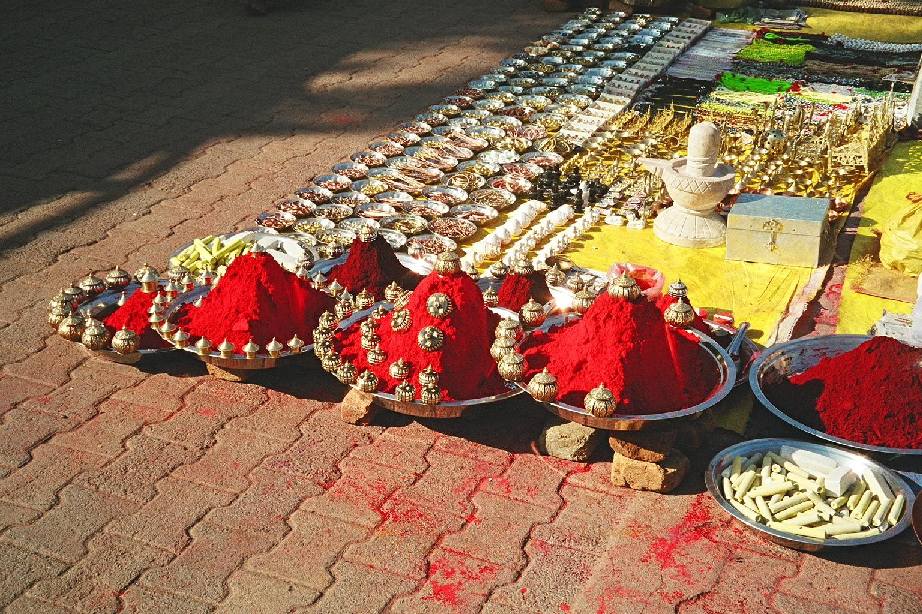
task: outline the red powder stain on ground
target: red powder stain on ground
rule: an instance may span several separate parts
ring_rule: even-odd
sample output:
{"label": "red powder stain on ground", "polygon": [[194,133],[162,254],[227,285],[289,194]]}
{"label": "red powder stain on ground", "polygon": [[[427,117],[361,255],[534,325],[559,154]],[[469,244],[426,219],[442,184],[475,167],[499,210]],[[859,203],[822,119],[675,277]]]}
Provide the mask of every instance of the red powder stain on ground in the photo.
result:
{"label": "red powder stain on ground", "polygon": [[50,396],[46,395],[42,395],[34,398],[35,401],[42,404],[46,404],[50,403],[51,399]]}
{"label": "red powder stain on ground", "polygon": [[669,592],[663,592],[658,594],[664,602],[672,604],[672,603],[676,603],[682,599],[686,596],[684,592],[678,591],[673,591]]}
{"label": "red powder stain on ground", "polygon": [[567,613],[571,612],[571,606],[567,603],[561,603],[559,607],[561,612]]}
{"label": "red powder stain on ground", "polygon": [[330,124],[343,127],[353,125],[361,121],[361,117],[345,112],[336,112],[329,114],[328,119]]}
{"label": "red powder stain on ground", "polygon": [[465,521],[470,524],[478,524],[482,521],[481,520],[476,514],[477,513],[471,513],[466,516]]}
{"label": "red powder stain on ground", "polygon": [[643,593],[625,588],[620,586],[610,586],[605,589],[599,599],[599,606],[595,614],[617,614],[617,610],[611,606],[611,602],[617,597],[629,600],[635,603],[647,604],[648,601]]}
{"label": "red powder stain on ground", "polygon": [[472,582],[479,582],[490,577],[495,576],[499,569],[496,565],[486,564],[468,567],[461,559],[454,565],[448,560],[441,558],[430,563],[427,579],[432,589],[432,594],[421,599],[453,606],[460,606],[462,601],[461,596],[468,584]]}
{"label": "red powder stain on ground", "polygon": [[523,587],[520,589],[520,593],[523,595],[524,595],[528,592],[528,588],[527,587]]}
{"label": "red powder stain on ground", "polygon": [[325,490],[329,490],[331,488],[335,485],[336,481],[334,478],[333,480],[329,480],[321,482],[318,485]]}
{"label": "red powder stain on ground", "polygon": [[508,478],[497,478],[493,480],[493,484],[496,490],[501,493],[505,495],[510,495],[512,491],[512,487],[510,482]]}
{"label": "red powder stain on ground", "polygon": [[677,562],[676,557],[685,547],[702,540],[714,541],[714,537],[717,527],[707,506],[707,493],[702,493],[697,496],[680,522],[669,530],[666,537],[659,538],[654,541],[642,561],[647,562],[654,558],[662,570],[675,569],[679,576],[687,580],[692,579],[684,564]]}
{"label": "red powder stain on ground", "polygon": [[202,407],[197,410],[198,414],[204,417],[215,417],[218,413],[218,409],[206,407]]}
{"label": "red powder stain on ground", "polygon": [[540,539],[533,539],[529,542],[535,550],[543,555],[548,555],[551,551],[551,545],[547,541]]}

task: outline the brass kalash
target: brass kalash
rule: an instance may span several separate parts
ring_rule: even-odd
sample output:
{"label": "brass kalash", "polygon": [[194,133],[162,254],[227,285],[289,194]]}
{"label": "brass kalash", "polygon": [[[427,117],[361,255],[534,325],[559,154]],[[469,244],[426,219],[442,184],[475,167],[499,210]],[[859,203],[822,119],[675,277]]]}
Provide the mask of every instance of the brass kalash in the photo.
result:
{"label": "brass kalash", "polygon": [[589,142],[585,150],[567,161],[561,169],[566,174],[578,168],[583,178],[599,180],[610,187],[608,196],[616,210],[629,219],[640,216],[650,219],[669,202],[662,182],[639,164],[641,158],[676,158],[686,155],[688,131],[694,122],[709,120],[719,125],[724,136],[721,146],[721,160],[737,168],[737,183],[733,191],[811,197],[830,197],[833,201],[833,210],[847,212],[861,186],[868,181],[882,160],[885,150],[895,139],[895,103],[891,93],[882,100],[868,104],[856,101],[845,114],[818,114],[816,105],[794,96],[779,95],[772,104],[747,112],[734,113],[696,108],[692,114],[679,111],[671,106],[663,110],[626,111],[605,124]]}

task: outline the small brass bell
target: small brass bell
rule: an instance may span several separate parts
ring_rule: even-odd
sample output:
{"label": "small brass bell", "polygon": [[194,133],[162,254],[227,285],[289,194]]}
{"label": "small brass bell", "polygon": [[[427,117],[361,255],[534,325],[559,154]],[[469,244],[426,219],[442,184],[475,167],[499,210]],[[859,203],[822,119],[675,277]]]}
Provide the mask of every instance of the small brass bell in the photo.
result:
{"label": "small brass bell", "polygon": [[62,319],[57,330],[59,335],[71,341],[80,341],[84,329],[85,321],[84,317],[78,312],[74,312]]}
{"label": "small brass bell", "polygon": [[320,316],[318,322],[318,326],[331,330],[336,327],[338,321],[336,317],[332,312],[328,311],[324,311]]}
{"label": "small brass bell", "polygon": [[420,330],[417,340],[419,347],[426,351],[435,351],[442,347],[444,340],[444,332],[435,326],[427,326]]}
{"label": "small brass bell", "polygon": [[518,382],[523,378],[526,368],[526,361],[524,355],[513,351],[503,355],[498,364],[498,370],[501,377],[506,380],[512,382]]}
{"label": "small brass bell", "polygon": [[435,271],[441,274],[451,274],[461,272],[460,259],[457,253],[453,251],[446,251],[438,254],[434,268]]}
{"label": "small brass bell", "polygon": [[188,346],[189,342],[190,335],[185,331],[180,328],[173,334],[172,339],[173,344],[177,348],[182,349]]}
{"label": "small brass bell", "polygon": [[355,304],[350,293],[346,292],[343,292],[334,306],[334,311],[337,317],[341,320],[350,316],[353,312],[355,308]]}
{"label": "small brass bell", "polygon": [[595,297],[592,293],[585,289],[582,289],[574,295],[574,299],[572,305],[573,311],[581,315],[586,313],[591,307],[595,301]]}
{"label": "small brass bell", "polygon": [[113,334],[112,343],[112,349],[118,353],[124,355],[132,354],[138,351],[140,344],[140,338],[135,332],[125,327]]}
{"label": "small brass bell", "polygon": [[73,311],[69,303],[66,302],[58,306],[52,307],[49,313],[48,320],[49,324],[54,328],[57,329],[63,320],[69,316]]}
{"label": "small brass bell", "polygon": [[677,327],[684,328],[690,326],[695,320],[695,313],[691,305],[685,299],[678,299],[667,307],[664,313],[664,320],[668,323]]}
{"label": "small brass bell", "polygon": [[[266,350],[272,358],[278,358],[281,352],[284,348],[284,345],[277,341],[277,339],[273,337],[271,341],[266,345]],[[176,337],[174,334],[174,342],[176,341]]]}
{"label": "small brass bell", "polygon": [[548,268],[545,274],[546,283],[550,286],[561,286],[565,283],[566,279],[565,275],[556,264]]}
{"label": "small brass bell", "polygon": [[445,293],[434,293],[427,298],[427,310],[430,315],[436,318],[445,318],[453,311],[454,306],[450,298]]}
{"label": "small brass bell", "polygon": [[195,344],[194,346],[197,354],[201,356],[206,356],[210,354],[212,345],[210,341],[205,337],[201,337]]}
{"label": "small brass bell", "polygon": [[81,343],[89,349],[96,351],[106,348],[110,339],[110,334],[107,328],[99,321],[92,318],[87,318],[81,338]]}
{"label": "small brass bell", "polygon": [[105,278],[105,283],[108,288],[113,289],[120,289],[129,285],[131,281],[131,277],[128,272],[116,266],[115,268],[108,273]]}
{"label": "small brass bell", "polygon": [[412,293],[413,292],[406,290],[399,296],[394,300],[393,305],[395,310],[401,310],[405,308],[409,303]]}
{"label": "small brass bell", "polygon": [[558,386],[556,378],[545,368],[540,372],[533,376],[529,382],[527,388],[528,393],[535,399],[541,402],[550,402],[556,399],[558,392]]}
{"label": "small brass bell", "polygon": [[321,359],[325,356],[334,351],[332,340],[328,339],[329,340],[322,340],[319,342],[314,344],[313,349],[314,353],[317,357]]}
{"label": "small brass bell", "polygon": [[687,298],[688,294],[688,289],[686,285],[680,280],[682,279],[678,279],[670,285],[668,291],[669,296],[678,299],[682,299]]}
{"label": "small brass bell", "polygon": [[403,358],[399,358],[398,360],[392,363],[389,367],[389,374],[393,379],[404,380],[410,375],[410,365]]}
{"label": "small brass bell", "polygon": [[49,311],[57,307],[64,307],[71,308],[71,301],[62,291],[50,299],[48,303]]}
{"label": "small brass bell", "polygon": [[619,277],[609,282],[608,287],[608,292],[611,296],[631,301],[637,300],[641,295],[641,291],[635,279],[624,273]]}
{"label": "small brass bell", "polygon": [[526,304],[522,306],[519,312],[520,320],[525,326],[532,327],[540,326],[545,320],[545,315],[544,306],[531,298]]}
{"label": "small brass bell", "polygon": [[404,308],[400,310],[394,311],[391,320],[391,327],[394,332],[402,332],[408,330],[411,326],[411,319],[410,312]]}
{"label": "small brass bell", "polygon": [[76,286],[72,286],[62,290],[62,295],[67,299],[71,306],[75,306],[84,301],[87,297],[86,293],[80,288]]}
{"label": "small brass bell", "polygon": [[525,258],[519,258],[516,262],[512,268],[512,273],[519,275],[529,275],[535,272],[534,267],[531,262]]}
{"label": "small brass bell", "polygon": [[591,390],[586,396],[584,400],[585,409],[594,416],[604,418],[609,418],[615,415],[617,404],[611,391],[601,383],[598,387]]}
{"label": "small brass bell", "polygon": [[418,374],[418,380],[421,386],[425,387],[430,386],[437,386],[439,381],[439,373],[430,365]]}
{"label": "small brass bell", "polygon": [[138,271],[137,278],[141,286],[141,291],[148,293],[152,293],[158,291],[159,281],[159,277],[156,269],[146,265]]}
{"label": "small brass bell", "polygon": [[515,351],[517,341],[513,338],[505,337],[497,337],[494,341],[490,349],[490,353],[494,360],[498,362],[507,354]]}
{"label": "small brass bell", "polygon": [[403,381],[395,387],[394,393],[398,402],[409,403],[414,401],[416,396],[416,390],[412,383],[408,381]]}
{"label": "small brass bell", "polygon": [[78,282],[78,287],[85,293],[87,297],[92,297],[98,295],[106,289],[105,282],[94,275],[89,275]]}
{"label": "small brass bell", "polygon": [[498,324],[495,330],[495,339],[506,338],[516,340],[520,339],[523,334],[523,330],[519,322],[511,318],[503,318]]}
{"label": "small brass bell", "polygon": [[503,278],[509,273],[509,268],[501,259],[491,265],[489,268],[490,275],[495,278],[499,279]]}
{"label": "small brass bell", "polygon": [[428,405],[436,405],[440,403],[441,399],[441,390],[436,384],[431,386],[423,386],[420,397],[422,402]]}
{"label": "small brass bell", "polygon": [[218,351],[223,358],[232,358],[234,354],[235,346],[225,338],[217,347]]}
{"label": "small brass bell", "polygon": [[370,308],[375,302],[375,296],[366,289],[362,289],[355,297],[355,303],[356,307],[360,310],[364,310]]}
{"label": "small brass bell", "polygon": [[168,280],[178,284],[182,282],[183,277],[189,273],[189,270],[185,267],[181,265],[176,266],[172,267],[167,270],[167,276]]}
{"label": "small brass bell", "polygon": [[318,327],[312,331],[312,336],[314,344],[320,343],[325,340],[332,340],[333,336],[333,333],[331,329],[324,328],[322,327]]}
{"label": "small brass bell", "polygon": [[361,336],[361,345],[362,349],[366,350],[370,350],[377,346],[381,342],[381,337],[373,331],[369,333],[363,333]]}
{"label": "small brass bell", "polygon": [[322,274],[318,272],[318,273],[314,275],[311,281],[314,288],[318,290],[326,290],[326,277]]}
{"label": "small brass bell", "polygon": [[399,286],[396,282],[397,281],[393,281],[385,287],[384,292],[384,297],[387,302],[393,303],[397,301],[404,293],[404,289]]}
{"label": "small brass bell", "polygon": [[344,361],[337,370],[335,375],[344,385],[352,385],[356,383],[358,375],[356,367],[352,362]]}
{"label": "small brass bell", "polygon": [[387,315],[387,308],[383,305],[377,305],[372,311],[370,315],[371,319],[377,321],[381,319]]}
{"label": "small brass bell", "polygon": [[261,347],[252,340],[254,339],[250,339],[242,348],[243,353],[247,359],[255,359],[260,348]]}
{"label": "small brass bell", "polygon": [[386,358],[385,352],[381,349],[380,344],[376,344],[372,349],[367,352],[367,357],[369,364],[378,364],[383,363]]}
{"label": "small brass bell", "polygon": [[489,287],[483,291],[483,297],[484,305],[488,307],[493,307],[497,306],[499,301],[497,291],[491,287]]}
{"label": "small brass bell", "polygon": [[330,296],[337,297],[344,292],[345,288],[336,280],[335,280],[327,286],[327,291]]}
{"label": "small brass bell", "polygon": [[378,390],[379,382],[378,378],[375,374],[368,370],[365,370],[357,377],[356,384],[360,391],[368,393],[373,393]]}
{"label": "small brass bell", "polygon": [[303,340],[302,340],[295,334],[287,343],[289,350],[292,354],[300,353],[305,344]]}
{"label": "small brass bell", "polygon": [[336,374],[341,366],[343,362],[339,354],[334,351],[324,356],[321,360],[321,365],[323,369],[332,374]]}

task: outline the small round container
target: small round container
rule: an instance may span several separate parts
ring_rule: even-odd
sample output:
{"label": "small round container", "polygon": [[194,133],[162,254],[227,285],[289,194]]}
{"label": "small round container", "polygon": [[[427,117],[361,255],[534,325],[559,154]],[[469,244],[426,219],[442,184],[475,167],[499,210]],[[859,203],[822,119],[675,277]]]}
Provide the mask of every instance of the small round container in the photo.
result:
{"label": "small round container", "polygon": [[333,165],[332,169],[335,174],[343,175],[352,180],[367,178],[368,169],[367,165],[355,162],[342,162]]}
{"label": "small round container", "polygon": [[431,231],[441,236],[446,237],[455,241],[462,241],[476,234],[478,230],[478,226],[473,222],[463,219],[452,217],[440,217],[430,221],[429,226]]}
{"label": "small round container", "polygon": [[352,181],[348,177],[336,174],[328,174],[326,175],[320,175],[314,178],[313,183],[332,192],[336,193],[348,190],[351,188]]}

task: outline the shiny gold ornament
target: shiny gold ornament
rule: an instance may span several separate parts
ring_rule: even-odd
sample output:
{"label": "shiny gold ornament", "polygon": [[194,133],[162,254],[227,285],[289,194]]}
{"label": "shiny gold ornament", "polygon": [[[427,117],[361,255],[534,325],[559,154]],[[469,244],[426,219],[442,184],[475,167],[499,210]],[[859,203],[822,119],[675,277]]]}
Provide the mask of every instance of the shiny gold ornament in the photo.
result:
{"label": "shiny gold ornament", "polygon": [[[277,341],[277,339],[273,337],[271,341],[266,345],[266,350],[271,358],[278,358],[284,348],[284,345]],[[176,339],[174,334],[174,343]]]}
{"label": "shiny gold ornament", "polygon": [[372,311],[369,318],[375,321],[379,321],[387,315],[388,309],[383,305],[377,305]]}
{"label": "shiny gold ornament", "polygon": [[586,396],[584,400],[585,409],[594,416],[602,418],[609,418],[615,415],[617,404],[611,391],[605,387],[602,382],[598,387],[591,390]]}
{"label": "shiny gold ornament", "polygon": [[427,326],[420,330],[417,340],[419,347],[426,351],[435,351],[442,347],[444,340],[444,332],[435,326]]}
{"label": "shiny gold ornament", "polygon": [[376,333],[378,326],[378,322],[371,318],[367,318],[361,321],[360,326],[360,330],[363,335],[370,335]]}
{"label": "shiny gold ornament", "polygon": [[129,273],[117,266],[107,274],[104,281],[107,287],[111,289],[116,289],[123,288],[129,285],[131,281],[131,277]]}
{"label": "shiny gold ornament", "polygon": [[421,391],[420,400],[427,405],[438,405],[441,401],[441,390],[436,384],[431,386],[424,386]]}
{"label": "shiny gold ornament", "polygon": [[345,288],[335,279],[326,289],[329,295],[334,297],[338,297],[344,292]]}
{"label": "shiny gold ornament", "polygon": [[235,348],[234,344],[230,342],[226,338],[216,347],[222,358],[232,358],[234,354]]}
{"label": "shiny gold ornament", "polygon": [[167,270],[167,276],[168,280],[172,281],[177,284],[181,283],[184,276],[188,274],[189,270],[185,267],[181,265],[176,266],[172,267]]}
{"label": "shiny gold ornament", "polygon": [[191,273],[186,273],[179,282],[181,286],[183,291],[187,292],[193,290],[195,287],[195,281]]}
{"label": "shiny gold ornament", "polygon": [[247,359],[255,359],[258,352],[259,352],[260,346],[254,342],[252,338],[242,347],[243,353]]}
{"label": "shiny gold ornament", "polygon": [[67,298],[71,306],[75,306],[84,301],[87,297],[84,291],[80,288],[76,286],[72,286],[62,290],[62,295]]}
{"label": "shiny gold ornament", "polygon": [[494,307],[498,305],[498,295],[496,289],[489,287],[483,291],[483,299],[485,306],[490,307]]}
{"label": "shiny gold ornament", "polygon": [[119,298],[117,301],[117,306],[119,307],[124,306],[128,299],[127,292],[123,291],[120,294]]}
{"label": "shiny gold ornament", "polygon": [[[156,307],[158,311],[163,311],[170,302],[170,300],[164,292],[158,291],[153,300],[152,301],[152,307]],[[149,313],[153,313],[150,310]]]}
{"label": "shiny gold ornament", "polygon": [[49,324],[54,328],[57,329],[63,320],[69,316],[73,311],[69,303],[65,303],[59,306],[52,307],[49,313],[48,320]]}
{"label": "shiny gold ornament", "polygon": [[534,266],[532,264],[528,259],[524,258],[519,258],[515,263],[512,268],[512,273],[520,275],[529,275],[535,272]]}
{"label": "shiny gold ornament", "polygon": [[548,268],[545,274],[546,283],[550,286],[562,286],[566,280],[566,276],[556,264],[555,264]]}
{"label": "shiny gold ornament", "polygon": [[664,320],[668,323],[681,328],[689,327],[695,320],[695,313],[691,305],[685,299],[678,299],[667,307],[664,313]]}
{"label": "shiny gold ornament", "polygon": [[149,267],[146,269],[142,269],[144,272],[142,276],[138,278],[141,285],[141,291],[147,293],[153,293],[158,291],[159,287],[159,279],[153,271],[155,270]]}
{"label": "shiny gold ornament", "polygon": [[140,338],[135,332],[123,326],[121,330],[115,332],[112,338],[111,346],[114,351],[123,355],[131,354],[137,352],[140,346]]}
{"label": "shiny gold ornament", "polygon": [[99,294],[105,290],[105,282],[94,275],[89,275],[78,282],[78,287],[84,292],[87,297],[92,297]]}
{"label": "shiny gold ornament", "polygon": [[289,350],[292,354],[300,353],[305,344],[303,340],[302,340],[295,334],[287,343]]}
{"label": "shiny gold ornament", "polygon": [[510,318],[503,318],[498,324],[495,330],[495,339],[506,338],[516,340],[520,339],[523,334],[523,329],[517,320]]}
{"label": "shiny gold ornament", "polygon": [[414,401],[416,396],[415,386],[408,381],[403,381],[395,387],[394,393],[398,402],[409,403]]}
{"label": "shiny gold ornament", "polygon": [[526,369],[526,361],[524,355],[513,351],[503,355],[498,364],[498,370],[502,378],[511,382],[517,382],[522,380]]}
{"label": "shiny gold ornament", "polygon": [[314,344],[320,343],[325,340],[333,340],[333,333],[332,329],[323,328],[318,326],[319,327],[312,331],[312,337]]}
{"label": "shiny gold ornament", "polygon": [[422,371],[418,375],[418,380],[421,386],[425,387],[428,386],[437,386],[439,382],[439,375],[430,364]]}
{"label": "shiny gold ornament", "polygon": [[310,281],[310,275],[311,263],[310,259],[302,259],[297,262],[294,269],[293,273],[300,279],[306,281]]}
{"label": "shiny gold ornament", "polygon": [[405,380],[410,375],[410,365],[403,358],[399,358],[398,360],[392,363],[389,367],[389,373],[392,378],[399,380]]}
{"label": "shiny gold ornament", "polygon": [[84,329],[81,338],[81,343],[89,349],[96,351],[106,348],[110,339],[110,335],[108,329],[99,321],[93,318],[88,318],[85,323]]}
{"label": "shiny gold ornament", "polygon": [[503,278],[507,275],[509,271],[509,267],[503,261],[499,260],[491,265],[489,268],[490,275],[495,278],[499,279]]}
{"label": "shiny gold ornament", "polygon": [[346,385],[352,385],[356,383],[358,376],[357,369],[353,363],[348,361],[343,361],[339,368],[337,370],[335,374],[339,381]]}
{"label": "shiny gold ornament", "polygon": [[399,296],[394,300],[393,305],[395,310],[403,310],[408,304],[412,295],[412,291],[406,290]]}
{"label": "shiny gold ornament", "polygon": [[525,326],[532,327],[540,326],[545,320],[546,316],[544,306],[531,298],[519,311],[520,322]]}
{"label": "shiny gold ornament", "polygon": [[641,291],[636,281],[630,276],[623,272],[622,275],[615,279],[610,281],[608,285],[608,292],[611,296],[631,301],[637,300],[641,295]]}
{"label": "shiny gold ornament", "polygon": [[411,316],[409,311],[405,309],[394,311],[391,320],[391,328],[396,332],[402,332],[408,330],[411,326]]}
{"label": "shiny gold ornament", "polygon": [[135,278],[140,282],[142,277],[151,275],[156,278],[159,278],[159,271],[155,268],[151,266],[147,263],[143,263],[145,264],[135,272]]}
{"label": "shiny gold ornament", "polygon": [[313,276],[312,280],[312,285],[315,289],[323,291],[326,289],[326,278],[323,274],[319,272]]}
{"label": "shiny gold ornament", "polygon": [[367,334],[363,333],[361,336],[361,347],[366,350],[370,350],[377,346],[381,342],[381,337],[373,331]]}
{"label": "shiny gold ornament", "polygon": [[63,291],[62,291],[50,299],[48,303],[49,311],[57,307],[64,307],[71,308],[72,306],[71,300],[66,296],[64,295]]}
{"label": "shiny gold ornament", "polygon": [[595,297],[592,293],[585,289],[582,289],[575,294],[572,306],[573,311],[581,315],[587,312],[594,303]]}
{"label": "shiny gold ornament", "polygon": [[396,282],[397,281],[393,281],[385,287],[384,292],[384,296],[386,301],[393,303],[397,301],[404,293],[404,289],[399,286]]}
{"label": "shiny gold ornament", "polygon": [[324,311],[320,316],[318,322],[318,326],[328,330],[332,330],[336,327],[338,320],[332,312],[328,311]]}
{"label": "shiny gold ornament", "polygon": [[379,382],[378,378],[375,374],[368,370],[365,370],[357,377],[356,384],[360,391],[367,393],[373,393],[378,390]]}
{"label": "shiny gold ornament", "polygon": [[457,253],[453,251],[446,251],[441,253],[437,257],[436,262],[434,267],[435,271],[441,274],[449,274],[456,273],[461,271],[460,263],[460,259]]}
{"label": "shiny gold ornament", "polygon": [[80,341],[84,329],[85,319],[79,312],[73,312],[64,318],[59,324],[57,330],[58,334],[66,339],[73,341]]}
{"label": "shiny gold ornament", "polygon": [[334,351],[334,347],[331,339],[329,340],[323,340],[313,345],[313,351],[316,356],[321,359],[325,356]]}
{"label": "shiny gold ornament", "polygon": [[194,346],[197,354],[201,356],[206,356],[210,354],[212,345],[210,341],[205,337],[201,337],[195,344]]}
{"label": "shiny gold ornament", "polygon": [[210,286],[215,279],[215,272],[209,269],[203,269],[199,274],[197,279],[198,284],[204,287]]}
{"label": "shiny gold ornament", "polygon": [[378,234],[377,230],[369,224],[362,224],[359,228],[357,232],[357,237],[361,242],[365,243],[369,243],[373,241],[377,238]]}
{"label": "shiny gold ornament", "polygon": [[527,390],[532,397],[541,402],[551,402],[556,399],[558,392],[558,386],[556,378],[545,368],[534,376],[528,383]]}
{"label": "shiny gold ornament", "polygon": [[494,360],[498,362],[502,359],[502,357],[511,352],[514,352],[517,342],[514,338],[504,337],[498,337],[493,342],[490,349],[490,353]]}
{"label": "shiny gold ornament", "polygon": [[172,322],[168,319],[165,319],[160,325],[158,329],[162,336],[167,340],[172,340],[173,335],[177,329],[176,324]]}
{"label": "shiny gold ornament", "polygon": [[190,335],[187,332],[180,328],[173,334],[172,338],[172,342],[176,348],[182,349],[188,346],[189,344]]}
{"label": "shiny gold ornament", "polygon": [[152,328],[156,330],[159,329],[160,325],[166,320],[163,316],[163,311],[155,306],[152,306],[148,321]]}
{"label": "shiny gold ornament", "polygon": [[355,305],[360,310],[364,310],[370,308],[375,302],[375,296],[366,289],[362,289],[355,297]]}
{"label": "shiny gold ornament", "polygon": [[385,352],[381,349],[380,344],[376,344],[372,349],[367,352],[367,357],[369,364],[379,364],[383,363],[386,358]]}
{"label": "shiny gold ornament", "polygon": [[343,362],[338,353],[336,351],[326,355],[321,359],[321,365],[323,369],[332,374],[336,374],[341,366]]}
{"label": "shiny gold ornament", "polygon": [[350,316],[353,312],[355,308],[355,305],[351,295],[347,292],[343,292],[334,306],[334,311],[337,318],[341,320]]}
{"label": "shiny gold ornament", "polygon": [[687,298],[688,294],[688,289],[686,285],[680,280],[682,279],[678,279],[671,284],[668,289],[668,294],[672,297],[678,299],[683,299]]}
{"label": "shiny gold ornament", "polygon": [[450,298],[445,293],[434,293],[427,298],[427,311],[432,317],[439,318],[445,318],[453,311],[454,306]]}

